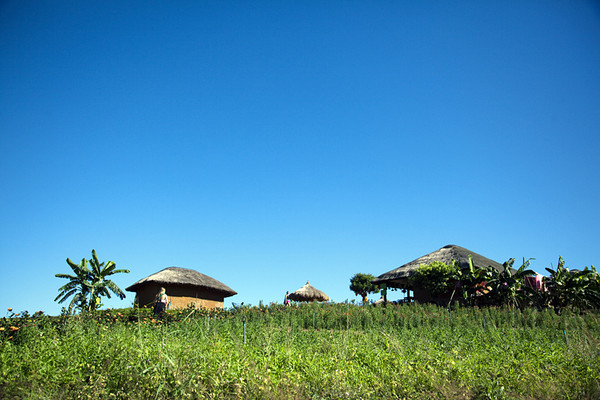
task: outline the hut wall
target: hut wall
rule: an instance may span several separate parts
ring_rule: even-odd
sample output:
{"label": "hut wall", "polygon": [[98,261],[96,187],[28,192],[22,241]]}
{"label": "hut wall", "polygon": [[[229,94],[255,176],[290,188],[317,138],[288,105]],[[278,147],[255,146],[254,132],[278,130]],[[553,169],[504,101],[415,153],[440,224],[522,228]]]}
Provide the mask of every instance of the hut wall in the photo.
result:
{"label": "hut wall", "polygon": [[[223,308],[224,304],[224,297],[216,292],[202,289],[197,287],[177,285],[162,285],[166,289],[166,293],[171,303],[171,309],[180,309],[187,308],[192,304],[197,308]],[[160,289],[161,285],[146,285],[137,291],[137,301],[140,307],[153,307],[156,296]]]}
{"label": "hut wall", "polygon": [[430,293],[426,290],[420,287],[416,287],[413,289],[414,293],[414,301],[417,303],[427,303],[432,301],[432,297]]}
{"label": "hut wall", "polygon": [[[452,291],[447,292],[442,294],[435,297],[431,295],[429,291],[423,288],[419,287],[414,287],[414,298],[416,303],[434,303],[438,305],[443,306],[447,305],[450,300],[452,293]],[[456,292],[453,301],[459,301],[460,297]]]}

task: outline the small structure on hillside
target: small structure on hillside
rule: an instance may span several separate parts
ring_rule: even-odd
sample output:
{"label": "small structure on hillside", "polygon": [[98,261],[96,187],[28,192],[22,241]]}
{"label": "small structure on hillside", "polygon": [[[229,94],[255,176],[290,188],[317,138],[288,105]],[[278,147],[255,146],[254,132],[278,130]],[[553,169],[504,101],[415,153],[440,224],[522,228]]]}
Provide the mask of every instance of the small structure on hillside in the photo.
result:
{"label": "small structure on hillside", "polygon": [[[427,265],[435,261],[439,261],[450,265],[454,260],[460,269],[469,268],[469,255],[471,256],[474,266],[480,268],[485,268],[490,266],[499,271],[504,271],[503,265],[479,254],[459,246],[453,245],[448,245],[383,274],[372,280],[372,283],[380,285],[385,284],[387,288],[397,288],[414,292],[413,300],[417,302],[425,302],[432,301],[431,295],[425,289],[418,287],[413,287],[409,279],[421,265]],[[450,293],[448,293],[448,301],[450,297]]]}
{"label": "small structure on hillside", "polygon": [[162,286],[166,289],[166,293],[169,299],[171,309],[179,309],[186,308],[191,306],[209,308],[223,308],[224,298],[238,294],[236,292],[224,284],[214,279],[195,270],[175,267],[169,267],[140,280],[125,289],[128,291],[136,293],[136,303],[141,307],[152,307],[155,301],[156,296]]}
{"label": "small structure on hillside", "polygon": [[331,301],[328,295],[310,285],[308,281],[307,281],[306,285],[288,295],[288,298],[293,301],[302,301],[306,302],[317,301],[324,302]]}

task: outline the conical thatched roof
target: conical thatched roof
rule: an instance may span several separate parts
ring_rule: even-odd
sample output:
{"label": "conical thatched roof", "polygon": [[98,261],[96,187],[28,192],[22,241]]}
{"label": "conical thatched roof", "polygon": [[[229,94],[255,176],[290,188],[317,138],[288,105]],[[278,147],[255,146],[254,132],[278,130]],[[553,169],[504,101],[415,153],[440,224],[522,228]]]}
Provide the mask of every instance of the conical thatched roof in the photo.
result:
{"label": "conical thatched roof", "polygon": [[199,287],[223,293],[225,298],[237,294],[237,293],[229,287],[213,278],[198,272],[194,270],[176,267],[169,267],[140,280],[127,288],[126,291],[136,292],[144,286],[149,284],[160,285],[182,285]]}
{"label": "conical thatched roof", "polygon": [[302,287],[294,292],[289,294],[288,299],[295,301],[329,301],[330,299],[328,295],[310,285],[307,280],[307,284]]}
{"label": "conical thatched roof", "polygon": [[447,245],[442,248],[412,261],[377,277],[372,282],[376,284],[381,283],[392,283],[402,281],[411,276],[420,265],[426,265],[437,260],[448,264],[455,260],[460,269],[469,268],[469,255],[471,255],[474,266],[482,268],[490,266],[500,271],[503,271],[503,265],[474,252],[459,246],[453,245]]}

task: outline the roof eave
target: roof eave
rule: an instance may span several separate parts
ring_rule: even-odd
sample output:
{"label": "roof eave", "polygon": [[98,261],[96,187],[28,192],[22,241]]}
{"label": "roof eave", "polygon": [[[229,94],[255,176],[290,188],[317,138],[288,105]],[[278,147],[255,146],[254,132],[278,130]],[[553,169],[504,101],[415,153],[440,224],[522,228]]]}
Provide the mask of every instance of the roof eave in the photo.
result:
{"label": "roof eave", "polygon": [[144,282],[139,282],[132,285],[125,289],[126,291],[135,292],[139,291],[145,286],[149,285],[153,285],[160,286],[158,285],[171,286],[188,286],[219,293],[224,295],[224,297],[228,297],[239,294],[232,290],[227,290],[211,287],[191,284],[185,283],[161,282],[155,281],[146,281]]}

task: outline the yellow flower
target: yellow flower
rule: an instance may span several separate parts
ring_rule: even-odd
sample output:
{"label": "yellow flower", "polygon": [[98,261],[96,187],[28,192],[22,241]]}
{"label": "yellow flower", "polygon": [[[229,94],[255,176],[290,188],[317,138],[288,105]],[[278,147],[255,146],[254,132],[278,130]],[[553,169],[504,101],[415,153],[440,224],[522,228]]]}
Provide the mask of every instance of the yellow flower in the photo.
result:
{"label": "yellow flower", "polygon": [[0,327],[0,331],[4,331],[6,329],[4,327]]}
{"label": "yellow flower", "polygon": [[14,331],[20,330],[19,329],[19,327],[12,326],[9,328],[11,332]]}

